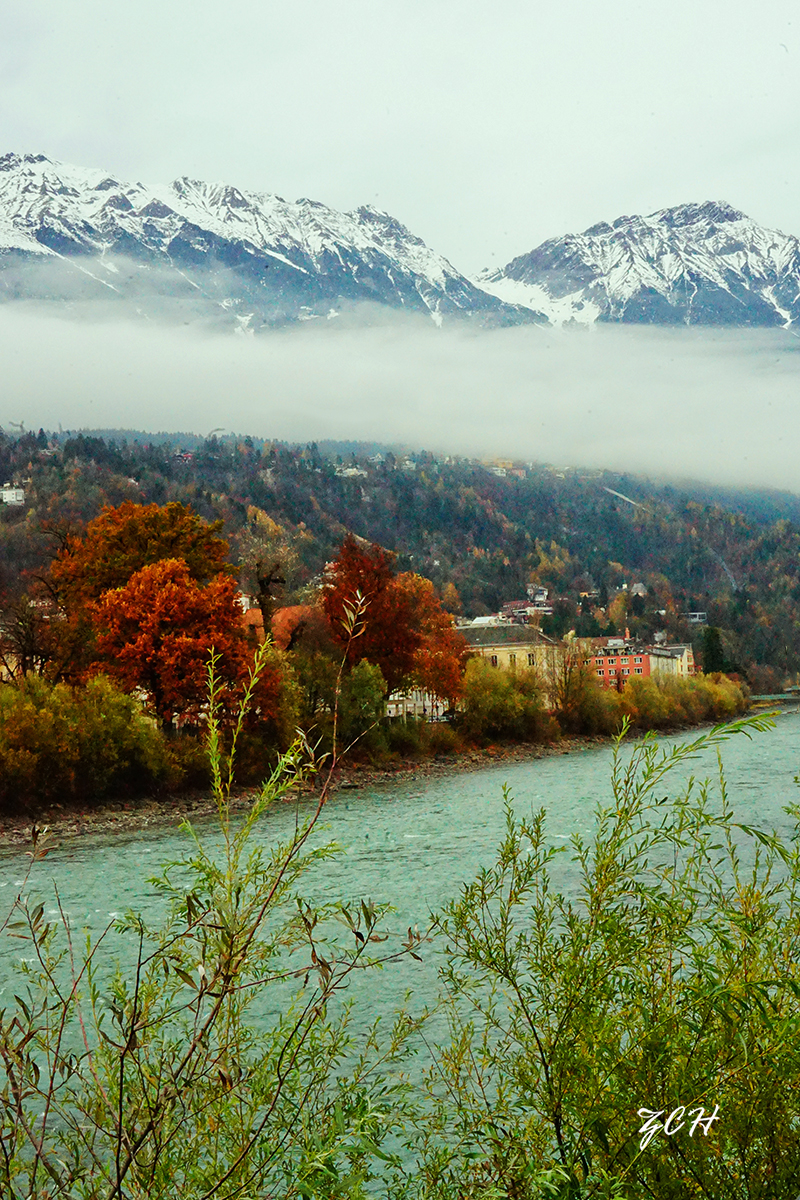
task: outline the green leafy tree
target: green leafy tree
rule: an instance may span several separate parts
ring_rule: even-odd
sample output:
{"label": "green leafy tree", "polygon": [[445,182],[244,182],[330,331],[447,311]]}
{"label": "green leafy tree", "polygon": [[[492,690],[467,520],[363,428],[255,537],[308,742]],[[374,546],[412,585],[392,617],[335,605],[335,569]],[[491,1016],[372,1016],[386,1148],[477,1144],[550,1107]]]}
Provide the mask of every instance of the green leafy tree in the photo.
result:
{"label": "green leafy tree", "polygon": [[718,628],[709,626],[704,630],[703,639],[703,670],[707,674],[725,671],[725,659],[720,632]]}
{"label": "green leafy tree", "polygon": [[544,710],[542,690],[535,674],[529,671],[515,672],[492,666],[483,658],[476,656],[467,661],[463,689],[463,699],[458,718],[460,727],[468,738],[479,740],[495,738],[516,738],[524,740],[538,740],[553,732]]}
{"label": "green leafy tree", "polygon": [[350,746],[357,739],[363,739],[379,726],[384,717],[386,685],[379,667],[362,660],[342,679],[339,706],[340,730],[340,742],[345,747]]}
{"label": "green leafy tree", "polygon": [[0,812],[40,812],[47,804],[93,804],[112,796],[133,795],[158,788],[172,778],[172,769],[165,741],[136,699],[119,691],[106,677],[97,677],[79,689],[60,683],[54,685],[37,675],[29,675],[14,686],[0,686]]}

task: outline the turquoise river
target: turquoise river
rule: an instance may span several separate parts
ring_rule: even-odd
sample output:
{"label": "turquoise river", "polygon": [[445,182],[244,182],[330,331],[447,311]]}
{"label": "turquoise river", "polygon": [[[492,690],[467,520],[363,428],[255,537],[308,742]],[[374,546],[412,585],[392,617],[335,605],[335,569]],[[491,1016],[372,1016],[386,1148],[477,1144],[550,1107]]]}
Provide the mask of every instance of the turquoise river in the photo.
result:
{"label": "turquoise river", "polygon": [[[431,910],[436,910],[484,865],[491,865],[504,827],[502,784],[507,784],[519,814],[547,808],[549,838],[563,845],[574,831],[589,835],[596,804],[610,801],[611,747],[599,746],[517,763],[492,765],[471,771],[339,792],[329,800],[324,817],[325,830],[314,838],[335,841],[342,850],[336,859],[317,866],[308,876],[303,891],[316,900],[369,898],[395,906],[385,924],[392,944],[411,926],[426,931]],[[73,928],[97,934],[128,908],[143,912],[150,920],[157,918],[161,901],[147,881],[163,860],[179,857],[186,846],[186,834],[163,826],[155,830],[84,835],[80,840],[62,840],[43,861],[35,865],[25,890],[42,901],[51,921],[57,918],[55,887]],[[739,820],[787,833],[792,826],[782,807],[800,801],[800,789],[794,779],[800,769],[800,708],[781,711],[773,730],[731,738],[721,749],[731,801]],[[424,945],[421,964],[409,958],[364,981],[359,999],[370,1016],[390,1010],[410,988],[419,1004],[431,999],[436,992],[435,945]],[[29,861],[19,850],[0,852],[0,921],[18,891]],[[265,815],[256,835],[267,842],[286,837],[295,825],[295,806],[283,803]],[[675,795],[690,772],[699,778],[717,775],[716,753],[707,751],[674,778],[669,791]],[[8,987],[14,956],[24,952],[24,943],[5,941],[0,962],[0,993]],[[197,826],[202,838],[212,845],[219,837],[212,821]],[[661,740],[664,746],[698,737],[698,730]]]}

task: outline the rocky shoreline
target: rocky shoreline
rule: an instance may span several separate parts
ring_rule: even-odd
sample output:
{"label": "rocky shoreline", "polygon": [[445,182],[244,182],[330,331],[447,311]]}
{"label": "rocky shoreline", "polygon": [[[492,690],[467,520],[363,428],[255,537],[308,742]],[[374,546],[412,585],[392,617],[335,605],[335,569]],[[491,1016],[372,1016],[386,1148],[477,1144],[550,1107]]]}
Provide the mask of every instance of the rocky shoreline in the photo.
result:
{"label": "rocky shoreline", "polygon": [[[40,827],[47,826],[53,839],[80,838],[88,834],[143,829],[173,828],[184,820],[206,819],[215,813],[215,802],[207,789],[177,794],[139,798],[96,805],[87,810],[57,805],[47,807],[35,815],[0,816],[0,850],[30,847],[33,823]],[[612,744],[612,738],[604,735],[563,737],[559,742],[500,745],[469,749],[453,755],[442,755],[426,760],[406,760],[377,766],[350,761],[337,769],[332,780],[331,795],[341,791],[380,786],[407,780],[422,779],[483,769],[493,764],[526,762]],[[232,794],[231,811],[244,811],[252,801],[256,788],[243,788]],[[774,709],[776,697],[756,697],[748,709],[753,714]],[[673,735],[691,727],[699,731],[712,726],[715,722],[704,722],[696,726],[687,726],[661,731],[665,735]],[[319,792],[319,786],[308,788],[309,796]],[[284,800],[296,799],[296,792]]]}
{"label": "rocky shoreline", "polygon": [[[59,840],[83,837],[88,834],[176,827],[183,820],[205,819],[215,812],[215,801],[206,789],[193,792],[104,803],[87,809],[53,805],[41,810],[37,815],[0,816],[0,850],[30,846],[33,823],[40,827],[46,826]],[[531,761],[545,757],[558,756],[609,743],[610,738],[581,736],[563,739],[556,743],[494,746],[426,760],[408,760],[379,767],[370,764],[346,763],[335,772],[330,793],[391,784],[400,781],[428,778],[482,769],[493,764]],[[233,811],[244,811],[252,801],[255,788],[237,790],[232,796],[231,807]]]}

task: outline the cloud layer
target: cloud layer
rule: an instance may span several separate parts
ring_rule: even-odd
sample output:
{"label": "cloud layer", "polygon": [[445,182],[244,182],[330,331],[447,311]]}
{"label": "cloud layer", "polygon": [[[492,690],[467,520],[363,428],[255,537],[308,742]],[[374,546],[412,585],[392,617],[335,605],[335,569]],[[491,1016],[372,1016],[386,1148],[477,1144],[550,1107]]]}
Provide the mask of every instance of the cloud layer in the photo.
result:
{"label": "cloud layer", "polygon": [[789,333],[597,327],[590,331],[519,328],[489,333],[459,329],[441,330],[389,317],[379,326],[311,325],[257,339],[115,322],[89,323],[0,308],[0,359],[3,363],[0,424],[24,421],[27,428],[134,428],[204,432],[216,427],[257,436],[304,442],[322,438],[376,440],[459,454],[508,457],[571,466],[596,466],[637,473],[776,487],[800,492],[800,385],[800,342]]}

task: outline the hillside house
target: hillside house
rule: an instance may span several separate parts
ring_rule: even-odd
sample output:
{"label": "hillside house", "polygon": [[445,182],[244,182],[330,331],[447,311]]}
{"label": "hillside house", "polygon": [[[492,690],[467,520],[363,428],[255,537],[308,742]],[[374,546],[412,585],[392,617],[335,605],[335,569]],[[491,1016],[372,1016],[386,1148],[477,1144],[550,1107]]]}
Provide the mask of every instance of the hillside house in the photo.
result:
{"label": "hillside house", "polygon": [[552,615],[553,611],[553,606],[548,600],[549,592],[548,588],[540,586],[529,585],[527,589],[527,594],[535,614],[544,615]]}
{"label": "hillside house", "polygon": [[502,607],[500,615],[505,620],[518,624],[526,624],[537,615],[537,610],[541,616],[541,611],[535,609],[532,602],[526,599],[505,603]]}

